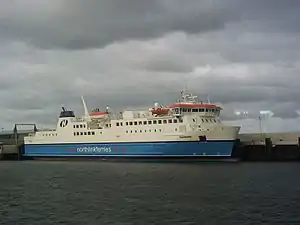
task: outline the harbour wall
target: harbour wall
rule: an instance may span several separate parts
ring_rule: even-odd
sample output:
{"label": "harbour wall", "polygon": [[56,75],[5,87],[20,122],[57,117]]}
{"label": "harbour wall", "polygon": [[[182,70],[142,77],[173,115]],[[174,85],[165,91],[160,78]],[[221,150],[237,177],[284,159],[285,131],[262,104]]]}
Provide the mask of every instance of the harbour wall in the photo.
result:
{"label": "harbour wall", "polygon": [[233,152],[233,157],[238,158],[242,161],[300,161],[300,132],[292,132],[288,133],[258,133],[240,134],[236,142]]}
{"label": "harbour wall", "polygon": [[[290,133],[258,133],[240,134],[237,139],[235,145],[233,152],[232,157],[238,159],[242,161],[300,161],[300,132],[292,132]],[[2,150],[0,152],[0,159],[5,160],[18,160],[22,159],[23,139],[29,132],[9,133],[0,133],[0,145]]]}

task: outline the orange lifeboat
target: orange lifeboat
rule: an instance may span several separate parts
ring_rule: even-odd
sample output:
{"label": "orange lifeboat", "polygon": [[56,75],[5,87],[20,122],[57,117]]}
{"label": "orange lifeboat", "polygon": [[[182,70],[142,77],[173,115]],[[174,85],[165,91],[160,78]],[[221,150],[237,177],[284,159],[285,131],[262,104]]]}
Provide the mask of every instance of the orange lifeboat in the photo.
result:
{"label": "orange lifeboat", "polygon": [[108,115],[108,111],[101,111],[98,109],[93,110],[90,114],[90,116],[95,117],[101,117],[107,115]]}
{"label": "orange lifeboat", "polygon": [[169,108],[152,108],[150,111],[153,113],[151,114],[161,115],[165,115],[169,114],[170,110]]}

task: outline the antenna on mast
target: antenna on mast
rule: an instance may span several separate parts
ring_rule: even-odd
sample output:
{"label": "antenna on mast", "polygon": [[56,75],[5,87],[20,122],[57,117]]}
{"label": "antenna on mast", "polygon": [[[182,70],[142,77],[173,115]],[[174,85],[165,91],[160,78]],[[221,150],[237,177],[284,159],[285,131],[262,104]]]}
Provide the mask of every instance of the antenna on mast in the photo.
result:
{"label": "antenna on mast", "polygon": [[210,101],[210,97],[208,93],[207,97],[207,101],[209,105],[211,102]]}

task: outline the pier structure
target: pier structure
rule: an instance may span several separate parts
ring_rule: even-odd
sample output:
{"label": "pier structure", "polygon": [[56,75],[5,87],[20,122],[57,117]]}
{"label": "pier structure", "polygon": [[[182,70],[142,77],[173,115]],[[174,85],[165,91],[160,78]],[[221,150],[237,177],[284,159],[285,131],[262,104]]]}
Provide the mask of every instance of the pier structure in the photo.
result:
{"label": "pier structure", "polygon": [[242,161],[300,161],[300,132],[290,132],[286,133],[258,133],[240,134],[237,139],[233,153],[233,157],[237,157]]}

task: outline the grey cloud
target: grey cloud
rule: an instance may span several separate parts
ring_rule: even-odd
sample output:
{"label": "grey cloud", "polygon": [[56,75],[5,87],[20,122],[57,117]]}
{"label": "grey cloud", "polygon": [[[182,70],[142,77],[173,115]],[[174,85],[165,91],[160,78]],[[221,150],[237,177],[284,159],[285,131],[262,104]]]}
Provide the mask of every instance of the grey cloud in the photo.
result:
{"label": "grey cloud", "polygon": [[[166,34],[173,31],[183,31],[187,33],[194,34],[223,29],[232,22],[243,21],[247,22],[254,21],[253,28],[279,30],[294,30],[298,27],[299,17],[297,11],[300,5],[298,1],[281,2],[277,1],[249,1],[225,0],[210,1],[190,0],[186,1],[172,0],[121,0],[91,0],[87,1],[77,0],[69,1],[61,0],[43,1],[43,4],[32,0],[25,4],[21,2],[15,3],[8,1],[1,2],[1,15],[0,32],[2,37],[19,40],[25,40],[33,45],[43,48],[54,48],[77,49],[102,47],[115,41],[124,41],[132,39],[148,39]],[[252,26],[247,26],[250,31]],[[257,24],[254,20],[260,20]]]}
{"label": "grey cloud", "polygon": [[[224,28],[225,22],[236,18],[236,14],[234,10],[230,10],[231,3],[224,4],[221,0],[213,3],[196,0],[185,1],[184,5],[181,1],[160,1],[156,0],[148,1],[122,0],[124,1],[112,0],[99,1],[93,0],[87,1],[75,0],[73,1],[49,1],[45,6],[39,5],[40,9],[33,9],[25,6],[23,10],[21,6],[7,1],[2,3],[2,16],[0,26],[0,30],[6,37],[21,40],[25,40],[29,43],[44,48],[57,48],[76,49],[100,47],[113,42],[132,39],[147,39],[160,36],[172,31],[182,31],[190,33],[195,33]],[[49,4],[53,6],[48,11]],[[40,17],[43,12],[44,16]]]}
{"label": "grey cloud", "polygon": [[173,73],[171,72],[187,73],[192,72],[195,65],[192,64],[190,60],[189,62],[184,55],[176,55],[178,56],[167,54],[154,54],[150,59],[148,58],[147,60],[147,58],[138,63],[137,67],[143,70],[148,70],[152,72],[168,72]]}

